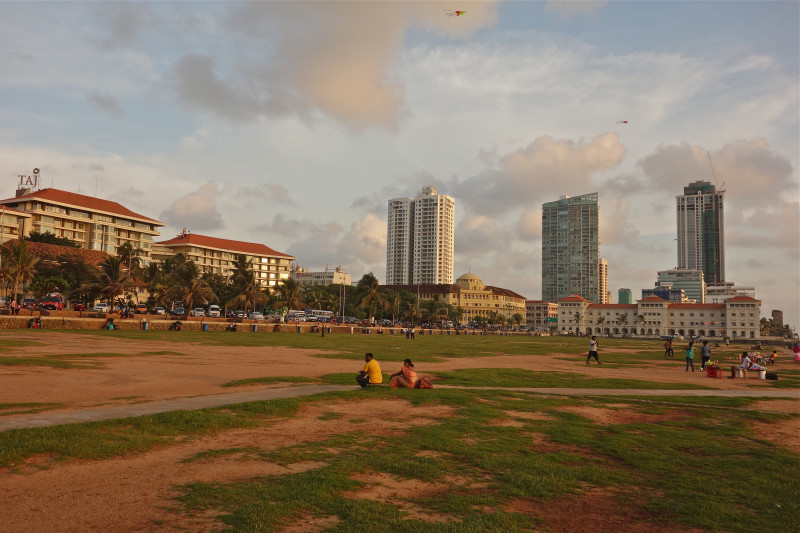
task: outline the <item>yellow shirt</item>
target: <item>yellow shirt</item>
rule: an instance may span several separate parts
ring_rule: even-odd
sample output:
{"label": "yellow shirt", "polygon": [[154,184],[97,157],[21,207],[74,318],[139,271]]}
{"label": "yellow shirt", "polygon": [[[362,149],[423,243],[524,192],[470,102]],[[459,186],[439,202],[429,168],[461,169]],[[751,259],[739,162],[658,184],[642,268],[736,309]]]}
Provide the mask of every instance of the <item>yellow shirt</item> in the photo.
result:
{"label": "yellow shirt", "polygon": [[376,360],[373,359],[366,363],[362,371],[367,373],[369,378],[369,382],[374,384],[378,384],[382,383],[382,375],[380,366]]}

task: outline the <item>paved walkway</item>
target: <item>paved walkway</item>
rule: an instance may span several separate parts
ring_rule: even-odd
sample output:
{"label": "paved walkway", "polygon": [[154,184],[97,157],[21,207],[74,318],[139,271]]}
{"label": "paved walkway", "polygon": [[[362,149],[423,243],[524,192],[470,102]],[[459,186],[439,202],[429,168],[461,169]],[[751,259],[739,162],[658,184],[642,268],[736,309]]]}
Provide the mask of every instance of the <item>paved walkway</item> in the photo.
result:
{"label": "paved walkway", "polygon": [[[0,431],[25,428],[45,427],[66,424],[134,417],[178,410],[196,410],[248,402],[308,396],[328,392],[361,390],[356,386],[315,384],[298,386],[272,388],[231,393],[181,398],[115,406],[105,406],[76,411],[54,412],[46,412],[0,419]],[[633,396],[740,397],[789,398],[800,400],[800,390],[685,390],[663,389],[602,389],[580,388],[535,388],[440,386],[436,386],[443,389],[493,390],[554,395],[575,396]]]}

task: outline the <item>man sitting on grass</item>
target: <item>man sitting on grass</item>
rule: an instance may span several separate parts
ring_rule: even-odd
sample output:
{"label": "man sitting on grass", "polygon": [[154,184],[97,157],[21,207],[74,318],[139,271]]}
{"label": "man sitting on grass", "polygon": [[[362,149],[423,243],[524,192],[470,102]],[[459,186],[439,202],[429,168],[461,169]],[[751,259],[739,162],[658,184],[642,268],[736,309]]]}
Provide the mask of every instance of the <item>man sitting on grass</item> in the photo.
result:
{"label": "man sitting on grass", "polygon": [[375,361],[372,353],[365,353],[365,365],[356,378],[357,381],[361,387],[365,387],[369,384],[378,384],[382,383],[382,375],[380,366],[377,361]]}

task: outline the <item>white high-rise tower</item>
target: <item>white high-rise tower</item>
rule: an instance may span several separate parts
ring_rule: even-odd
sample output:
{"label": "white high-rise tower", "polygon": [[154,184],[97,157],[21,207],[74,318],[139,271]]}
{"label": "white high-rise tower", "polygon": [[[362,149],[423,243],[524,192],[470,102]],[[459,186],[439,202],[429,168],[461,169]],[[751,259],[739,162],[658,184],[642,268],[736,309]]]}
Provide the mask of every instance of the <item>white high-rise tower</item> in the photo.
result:
{"label": "white high-rise tower", "polygon": [[415,198],[398,198],[390,200],[388,206],[386,283],[400,285],[453,283],[454,227],[454,214],[455,202],[452,197],[438,194],[434,186],[425,187]]}

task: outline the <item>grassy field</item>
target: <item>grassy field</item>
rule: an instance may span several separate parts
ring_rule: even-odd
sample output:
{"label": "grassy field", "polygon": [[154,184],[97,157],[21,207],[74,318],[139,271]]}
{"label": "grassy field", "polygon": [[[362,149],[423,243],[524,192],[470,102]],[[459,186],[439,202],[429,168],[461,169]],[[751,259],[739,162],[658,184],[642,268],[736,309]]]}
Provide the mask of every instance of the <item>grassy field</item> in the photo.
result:
{"label": "grassy field", "polygon": [[[0,465],[15,473],[31,458],[46,456],[59,464],[82,460],[112,461],[235,429],[277,427],[312,405],[322,409],[319,420],[335,420],[343,430],[321,440],[270,448],[267,444],[205,450],[183,461],[197,463],[228,457],[285,465],[313,462],[317,466],[297,473],[256,477],[232,483],[194,483],[177,487],[178,501],[166,503],[178,514],[217,516],[230,531],[277,531],[303,517],[335,517],[328,530],[346,532],[464,532],[549,530],[542,509],[559,505],[569,497],[589,498],[598,493],[611,495],[620,512],[657,529],[745,532],[800,531],[800,461],[797,453],[762,438],[755,428],[800,421],[796,415],[763,412],[754,407],[760,399],[715,397],[546,397],[518,392],[437,388],[430,391],[395,390],[384,387],[295,399],[256,402],[196,411],[179,411],[125,419],[0,432]],[[585,339],[521,337],[419,337],[413,343],[397,336],[196,333],[192,332],[80,332],[89,335],[112,335],[138,341],[133,354],[94,353],[19,357],[24,346],[0,338],[7,355],[0,362],[21,359],[79,372],[102,357],[180,355],[182,343],[235,346],[284,346],[323,350],[322,356],[361,360],[365,351],[381,354],[381,361],[400,361],[413,351],[413,360],[423,362],[455,357],[562,354],[568,359],[585,357]],[[696,386],[583,376],[573,373],[484,368],[432,373],[440,384],[498,387],[701,388]],[[414,413],[439,406],[453,413],[427,425],[377,434],[363,429],[371,402],[405,399]],[[664,361],[659,342],[613,339],[602,341],[601,357],[610,367]],[[352,497],[377,475],[402,483],[413,481],[430,490],[377,501]],[[228,387],[257,384],[316,382],[306,377],[266,377],[229,382]],[[55,408],[53,404],[0,404],[0,416]],[[787,367],[773,386],[798,388],[800,371]],[[342,402],[360,402],[359,416],[345,415],[325,407]],[[324,376],[322,382],[353,384],[353,373]],[[175,349],[148,349],[148,341],[171,342]],[[410,518],[408,508],[437,519],[432,522]],[[714,359],[737,353],[736,346],[714,352]]]}
{"label": "grassy field", "polygon": [[[703,398],[701,406],[687,406],[684,399],[659,398],[657,402],[635,398],[554,399],[499,391],[409,391],[378,388],[359,392],[360,402],[402,397],[417,406],[447,405],[456,413],[431,426],[411,428],[402,435],[373,435],[359,430],[359,418],[346,421],[352,430],[328,439],[265,451],[258,447],[211,450],[186,460],[203,461],[229,454],[283,465],[315,460],[322,466],[295,474],[263,477],[229,484],[201,483],[180,487],[181,513],[215,512],[233,531],[273,531],[300,515],[337,516],[342,524],[333,531],[528,531],[542,525],[532,513],[508,511],[517,501],[557,502],[560,497],[604,489],[656,525],[738,532],[797,531],[800,526],[798,455],[754,436],[748,425],[752,421],[771,423],[790,415],[767,414],[747,408],[751,399]],[[111,458],[171,445],[178,440],[238,428],[278,424],[304,405],[353,400],[352,394],[335,393],[313,398],[252,403],[193,412],[177,412],[113,421],[0,432],[0,465],[12,465],[37,454],[55,455],[62,460]],[[397,505],[351,498],[347,495],[363,486],[358,478],[376,473],[434,485],[450,479],[447,489],[420,497],[406,496],[404,503],[443,518],[437,524],[409,520]],[[563,408],[590,407],[619,411],[621,400],[628,406],[625,411],[656,417],[650,422],[601,423]]]}

